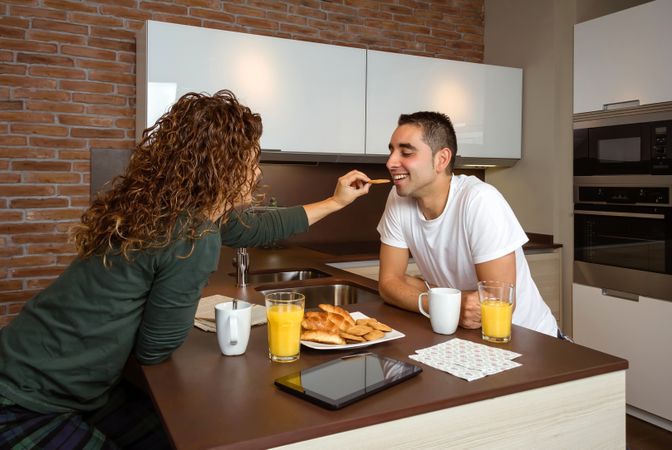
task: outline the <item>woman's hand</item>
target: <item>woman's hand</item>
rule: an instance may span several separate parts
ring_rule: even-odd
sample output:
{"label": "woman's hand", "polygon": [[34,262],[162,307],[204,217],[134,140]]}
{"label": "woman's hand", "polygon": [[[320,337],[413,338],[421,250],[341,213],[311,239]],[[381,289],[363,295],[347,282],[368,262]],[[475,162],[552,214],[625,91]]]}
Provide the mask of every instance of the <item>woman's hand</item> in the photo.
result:
{"label": "woman's hand", "polygon": [[353,202],[356,198],[360,197],[368,193],[371,185],[367,183],[370,179],[367,175],[357,170],[353,170],[339,178],[332,198],[342,207],[346,206]]}

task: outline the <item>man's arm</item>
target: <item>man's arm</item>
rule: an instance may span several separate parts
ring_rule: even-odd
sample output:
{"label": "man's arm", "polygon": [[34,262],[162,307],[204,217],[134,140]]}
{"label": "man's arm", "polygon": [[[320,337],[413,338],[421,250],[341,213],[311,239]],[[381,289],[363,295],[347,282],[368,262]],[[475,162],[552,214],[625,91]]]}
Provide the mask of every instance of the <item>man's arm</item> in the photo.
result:
{"label": "man's arm", "polygon": [[[509,282],[515,285],[516,277],[515,251],[502,257],[476,265],[475,266],[476,273],[479,281],[495,280]],[[478,291],[462,291],[462,302],[460,322],[460,326],[473,329],[481,327],[481,314]]]}
{"label": "man's arm", "polygon": [[419,278],[407,276],[406,272],[408,264],[409,254],[408,249],[394,247],[381,243],[380,258],[379,287],[380,293],[385,302],[411,311],[418,312],[418,297],[420,293],[426,291],[426,288],[423,281]]}

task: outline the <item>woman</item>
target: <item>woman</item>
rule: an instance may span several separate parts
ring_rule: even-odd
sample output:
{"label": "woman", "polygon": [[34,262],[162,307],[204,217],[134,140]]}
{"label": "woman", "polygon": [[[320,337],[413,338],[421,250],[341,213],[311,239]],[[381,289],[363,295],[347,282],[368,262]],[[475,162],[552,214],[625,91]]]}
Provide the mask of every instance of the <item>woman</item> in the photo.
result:
{"label": "woman", "polygon": [[198,300],[210,274],[216,270],[223,236],[227,245],[244,246],[280,239],[301,230],[368,192],[367,175],[354,171],[340,178],[334,196],[317,203],[270,215],[264,220],[230,214],[236,205],[249,200],[257,179],[262,128],[261,117],[239,103],[230,91],[221,91],[211,96],[192,93],[184,95],[148,130],[134,152],[124,175],[118,178],[110,191],[98,197],[84,214],[74,233],[78,256],[59,278],[25,305],[20,315],[0,332],[0,447],[76,448],[87,445],[93,448],[163,447],[169,445],[148,399],[122,380],[123,365],[133,355],[142,365],[162,362],[181,344],[192,326]]}

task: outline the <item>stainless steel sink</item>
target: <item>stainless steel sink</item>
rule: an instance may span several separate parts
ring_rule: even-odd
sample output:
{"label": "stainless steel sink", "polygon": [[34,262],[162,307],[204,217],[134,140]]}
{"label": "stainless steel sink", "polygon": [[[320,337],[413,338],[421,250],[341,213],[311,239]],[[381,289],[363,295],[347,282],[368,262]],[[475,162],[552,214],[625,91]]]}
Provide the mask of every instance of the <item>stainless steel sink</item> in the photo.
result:
{"label": "stainless steel sink", "polygon": [[[296,281],[327,277],[330,275],[321,271],[312,269],[300,269],[297,270],[251,273],[248,274],[248,283],[252,284],[261,283],[272,283],[290,281]],[[231,276],[236,276],[236,274],[231,274]]]}
{"label": "stainless steel sink", "polygon": [[296,286],[279,288],[263,289],[259,291],[264,295],[271,292],[284,291],[294,291],[299,292],[305,295],[305,308],[316,308],[319,303],[327,303],[337,305],[344,305],[356,303],[377,302],[382,301],[376,292],[357,286],[350,284],[340,282],[335,284],[327,284],[304,286]]}

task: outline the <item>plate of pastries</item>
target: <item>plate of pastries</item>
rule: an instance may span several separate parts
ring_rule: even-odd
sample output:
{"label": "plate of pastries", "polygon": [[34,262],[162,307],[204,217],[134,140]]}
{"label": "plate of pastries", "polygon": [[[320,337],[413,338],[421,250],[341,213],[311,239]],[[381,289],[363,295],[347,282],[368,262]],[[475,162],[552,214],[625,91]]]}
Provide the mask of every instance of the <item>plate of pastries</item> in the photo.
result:
{"label": "plate of pastries", "polygon": [[302,323],[301,344],[311,348],[321,350],[327,350],[346,349],[364,347],[404,337],[404,334],[379,321],[360,312],[349,312],[338,306],[327,304],[319,304],[319,311],[305,311]]}

